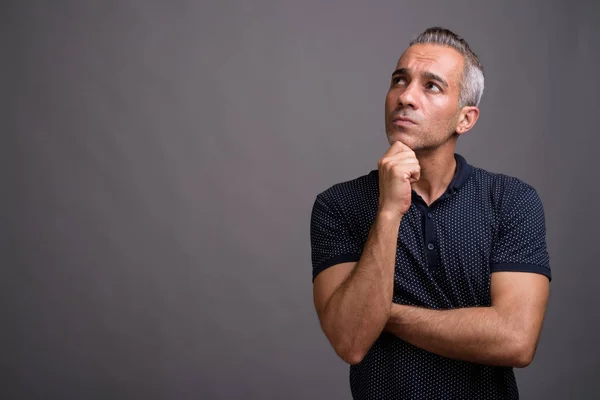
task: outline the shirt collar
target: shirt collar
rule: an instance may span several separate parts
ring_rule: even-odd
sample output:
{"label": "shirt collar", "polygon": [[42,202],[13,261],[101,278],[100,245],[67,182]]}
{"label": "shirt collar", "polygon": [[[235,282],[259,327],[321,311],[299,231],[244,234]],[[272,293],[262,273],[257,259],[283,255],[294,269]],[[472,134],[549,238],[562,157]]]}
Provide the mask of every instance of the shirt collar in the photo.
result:
{"label": "shirt collar", "polygon": [[[452,180],[448,186],[445,195],[452,194],[456,192],[467,182],[471,175],[473,168],[470,164],[467,163],[466,159],[455,152],[454,156],[456,161],[456,168],[455,173]],[[371,171],[371,173],[375,178],[378,182],[378,169],[376,169]]]}
{"label": "shirt collar", "polygon": [[[456,162],[456,166],[455,173],[445,192],[434,202],[438,202],[454,194],[467,182],[471,175],[473,168],[461,155],[455,153],[454,155]],[[422,200],[420,196],[412,189],[412,195],[417,198]]]}
{"label": "shirt collar", "polygon": [[454,155],[456,162],[456,169],[455,174],[447,189],[447,192],[453,193],[459,190],[467,181],[471,175],[473,168],[470,164],[468,164],[464,157],[460,155],[455,153]]}

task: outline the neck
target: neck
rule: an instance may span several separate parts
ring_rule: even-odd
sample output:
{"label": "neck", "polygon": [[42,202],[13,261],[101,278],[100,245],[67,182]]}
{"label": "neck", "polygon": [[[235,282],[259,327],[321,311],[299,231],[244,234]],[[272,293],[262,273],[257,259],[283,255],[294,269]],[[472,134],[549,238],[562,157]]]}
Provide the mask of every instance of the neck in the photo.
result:
{"label": "neck", "polygon": [[412,189],[429,205],[432,203],[444,193],[455,175],[456,165],[456,161],[454,157],[454,146],[443,146],[446,148],[439,148],[432,150],[425,150],[416,153],[421,168],[419,180],[412,184]]}

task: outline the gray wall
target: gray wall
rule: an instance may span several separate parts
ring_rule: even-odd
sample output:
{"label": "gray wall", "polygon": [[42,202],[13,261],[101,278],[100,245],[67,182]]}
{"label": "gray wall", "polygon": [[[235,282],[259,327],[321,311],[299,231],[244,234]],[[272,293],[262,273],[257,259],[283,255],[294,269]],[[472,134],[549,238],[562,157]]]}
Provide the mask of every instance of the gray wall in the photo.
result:
{"label": "gray wall", "polygon": [[319,327],[312,301],[309,231],[310,208],[317,192],[372,170],[387,147],[383,121],[385,92],[396,61],[410,39],[430,25],[443,25],[465,36],[484,63],[487,78],[481,117],[475,128],[460,140],[458,150],[472,165],[520,177],[537,188],[546,208],[549,248],[554,276],[549,308],[536,358],[530,368],[516,371],[523,399],[593,399],[600,393],[598,335],[600,316],[595,298],[599,279],[598,198],[599,99],[599,6],[591,1],[378,1],[171,1],[4,1],[0,7],[2,138],[1,152],[0,247],[2,257],[0,390],[6,399],[349,399],[348,367],[336,357]]}

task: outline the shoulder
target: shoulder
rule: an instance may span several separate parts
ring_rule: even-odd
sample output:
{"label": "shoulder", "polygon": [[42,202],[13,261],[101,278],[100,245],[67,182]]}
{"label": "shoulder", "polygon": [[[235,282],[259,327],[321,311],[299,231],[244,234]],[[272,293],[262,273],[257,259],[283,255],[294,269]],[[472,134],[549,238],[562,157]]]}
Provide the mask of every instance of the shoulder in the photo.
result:
{"label": "shoulder", "polygon": [[477,180],[489,186],[490,190],[502,192],[510,192],[535,191],[535,189],[528,183],[517,177],[495,172],[492,172],[479,167],[473,167],[473,174]]}
{"label": "shoulder", "polygon": [[373,170],[368,173],[353,179],[344,181],[337,183],[318,193],[315,200],[327,203],[331,205],[335,204],[342,208],[347,207],[351,207],[361,200],[378,191],[378,170]]}
{"label": "shoulder", "polygon": [[509,212],[517,207],[528,204],[533,205],[541,205],[541,201],[537,191],[532,185],[517,177],[501,173],[493,172],[474,166],[473,175],[479,185],[485,189],[497,210],[503,212]]}

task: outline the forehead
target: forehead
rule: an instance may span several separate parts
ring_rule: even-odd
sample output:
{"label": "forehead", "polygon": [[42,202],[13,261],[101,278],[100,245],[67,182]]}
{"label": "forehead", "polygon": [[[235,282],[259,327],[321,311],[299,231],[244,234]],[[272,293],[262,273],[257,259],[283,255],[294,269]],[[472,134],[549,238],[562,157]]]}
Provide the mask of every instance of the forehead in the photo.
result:
{"label": "forehead", "polygon": [[409,47],[402,55],[399,60],[396,69],[405,68],[412,74],[418,75],[423,72],[430,72],[440,76],[447,80],[449,84],[453,83],[458,84],[460,81],[464,67],[464,57],[456,50],[447,46],[432,44],[418,44]]}

